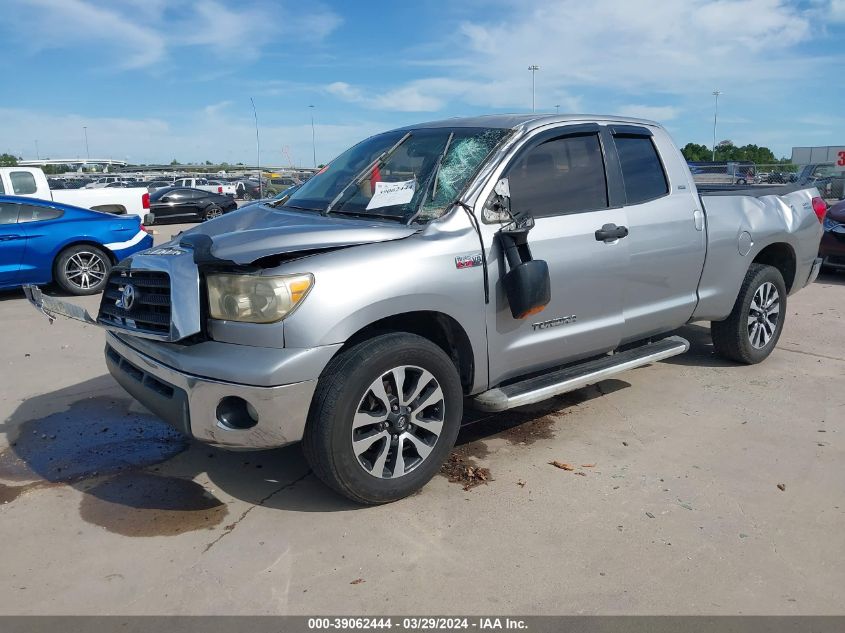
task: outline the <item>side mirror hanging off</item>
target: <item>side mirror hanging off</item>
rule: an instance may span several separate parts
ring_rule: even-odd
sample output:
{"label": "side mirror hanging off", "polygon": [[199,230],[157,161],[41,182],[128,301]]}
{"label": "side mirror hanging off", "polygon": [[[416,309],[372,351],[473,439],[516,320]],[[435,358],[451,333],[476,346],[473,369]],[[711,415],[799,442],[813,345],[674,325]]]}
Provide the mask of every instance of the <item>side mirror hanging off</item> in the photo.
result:
{"label": "side mirror hanging off", "polygon": [[534,225],[533,217],[527,214],[521,214],[497,233],[509,270],[501,279],[508,300],[512,315],[516,319],[521,319],[542,311],[551,299],[549,270],[546,261],[533,259],[527,241],[528,233]]}

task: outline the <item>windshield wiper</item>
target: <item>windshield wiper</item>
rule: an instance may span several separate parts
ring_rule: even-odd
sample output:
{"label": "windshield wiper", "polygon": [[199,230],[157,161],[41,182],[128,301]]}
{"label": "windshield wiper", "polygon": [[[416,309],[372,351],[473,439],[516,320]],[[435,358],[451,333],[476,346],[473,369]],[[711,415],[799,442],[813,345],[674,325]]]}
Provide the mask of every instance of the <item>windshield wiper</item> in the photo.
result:
{"label": "windshield wiper", "polygon": [[[322,213],[322,209],[314,208],[285,204],[281,204],[282,208],[289,208],[293,209],[309,211]],[[275,208],[276,205],[270,204]]]}
{"label": "windshield wiper", "polygon": [[358,173],[358,175],[344,187],[330,203],[324,212],[324,215],[328,215],[336,204],[340,201],[348,189],[353,185],[358,186],[376,166],[380,166],[411,136],[411,132],[408,132],[391,147],[385,151]]}
{"label": "windshield wiper", "polygon": [[397,221],[404,223],[403,217],[395,215],[387,214],[373,213],[366,211],[354,211],[340,209],[332,213],[336,215],[342,215],[354,217],[369,218],[382,218]]}
{"label": "windshield wiper", "polygon": [[451,132],[443,150],[440,154],[430,177],[424,188],[423,194],[417,206],[417,209],[406,222],[410,226],[422,212],[425,204],[429,197],[428,193],[430,184],[432,189],[431,196],[433,199],[436,195],[437,189],[437,183],[442,164],[454,138],[454,132]]}

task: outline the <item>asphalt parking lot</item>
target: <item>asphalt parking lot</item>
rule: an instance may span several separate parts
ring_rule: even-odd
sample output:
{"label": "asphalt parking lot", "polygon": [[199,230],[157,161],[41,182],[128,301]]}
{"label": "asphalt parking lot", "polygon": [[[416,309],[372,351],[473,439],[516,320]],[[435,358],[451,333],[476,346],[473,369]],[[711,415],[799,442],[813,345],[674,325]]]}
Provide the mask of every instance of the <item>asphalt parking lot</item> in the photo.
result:
{"label": "asphalt parking lot", "polygon": [[[478,467],[472,489],[441,475],[411,498],[384,507],[359,508],[332,493],[310,474],[298,446],[258,453],[227,452],[184,441],[133,401],[110,379],[102,359],[103,335],[97,328],[61,320],[51,325],[28,305],[20,291],[0,293],[3,379],[0,383],[0,560],[0,613],[7,614],[678,614],[841,614],[845,542],[845,275],[823,274],[815,284],[790,299],[787,324],[777,350],[764,364],[746,368],[721,361],[712,354],[706,325],[691,325],[679,332],[693,343],[691,352],[620,376],[531,409],[484,417],[465,429],[451,463],[454,470]],[[161,226],[155,239],[160,243],[182,227]],[[79,301],[95,312],[99,296]],[[552,466],[553,460],[573,465],[573,471]]]}

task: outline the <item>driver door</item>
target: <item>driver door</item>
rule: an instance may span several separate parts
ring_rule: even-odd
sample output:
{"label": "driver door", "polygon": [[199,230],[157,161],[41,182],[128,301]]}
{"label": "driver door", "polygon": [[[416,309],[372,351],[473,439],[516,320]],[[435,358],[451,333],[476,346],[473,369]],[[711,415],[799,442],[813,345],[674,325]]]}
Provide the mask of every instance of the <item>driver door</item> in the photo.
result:
{"label": "driver door", "polygon": [[614,151],[598,124],[564,126],[543,131],[528,140],[511,158],[502,175],[509,179],[512,212],[531,212],[536,224],[529,234],[528,242],[533,258],[547,261],[550,273],[551,299],[543,311],[523,319],[514,319],[500,281],[508,269],[494,234],[500,225],[485,222],[485,239],[488,249],[491,296],[486,315],[488,336],[489,382],[492,387],[512,377],[610,351],[620,343],[624,327],[623,305],[625,272],[629,262],[626,239],[598,240],[595,232],[608,224],[626,226],[625,210],[619,204],[619,174],[606,171],[605,151]]}

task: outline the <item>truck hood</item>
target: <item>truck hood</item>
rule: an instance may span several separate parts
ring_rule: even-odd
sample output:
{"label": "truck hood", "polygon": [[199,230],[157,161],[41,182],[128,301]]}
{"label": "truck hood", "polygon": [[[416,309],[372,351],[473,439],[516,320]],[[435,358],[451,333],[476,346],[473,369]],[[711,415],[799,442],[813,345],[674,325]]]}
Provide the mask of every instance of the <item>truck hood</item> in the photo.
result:
{"label": "truck hood", "polygon": [[264,257],[289,253],[324,250],[364,244],[402,239],[414,234],[416,229],[398,223],[369,221],[365,219],[351,219],[340,217],[323,216],[315,212],[296,212],[277,209],[262,204],[229,213],[184,232],[174,242],[174,247],[184,235],[205,234],[212,238],[211,253],[214,257],[244,265],[250,264]]}

